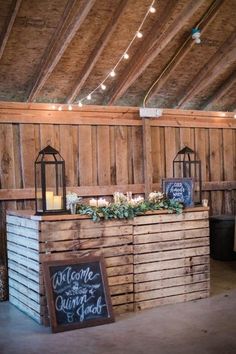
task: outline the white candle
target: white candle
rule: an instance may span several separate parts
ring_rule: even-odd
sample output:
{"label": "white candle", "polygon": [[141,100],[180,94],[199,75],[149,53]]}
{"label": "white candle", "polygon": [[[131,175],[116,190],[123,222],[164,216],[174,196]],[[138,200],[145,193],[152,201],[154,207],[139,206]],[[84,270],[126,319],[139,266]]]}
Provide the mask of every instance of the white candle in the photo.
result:
{"label": "white candle", "polygon": [[53,201],[53,209],[57,210],[62,208],[62,196],[54,196]]}
{"label": "white candle", "polygon": [[54,209],[54,205],[53,192],[49,191],[47,192],[46,193],[46,209],[48,210],[52,210]]}
{"label": "white candle", "polygon": [[89,205],[93,207],[97,207],[98,205],[97,199],[93,198],[91,200],[90,198]]}
{"label": "white candle", "polygon": [[104,207],[108,205],[109,203],[105,200],[107,199],[101,198],[98,199],[98,205],[97,203],[98,207]]}

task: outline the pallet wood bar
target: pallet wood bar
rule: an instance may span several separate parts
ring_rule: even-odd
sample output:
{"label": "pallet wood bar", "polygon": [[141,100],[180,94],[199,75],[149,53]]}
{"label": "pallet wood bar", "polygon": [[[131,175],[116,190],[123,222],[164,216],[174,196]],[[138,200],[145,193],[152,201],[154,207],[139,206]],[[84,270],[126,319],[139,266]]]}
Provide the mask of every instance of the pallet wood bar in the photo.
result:
{"label": "pallet wood bar", "polygon": [[40,323],[45,325],[49,323],[42,269],[42,262],[48,260],[66,259],[84,256],[91,253],[104,254],[113,308],[116,313],[139,310],[164,304],[203,298],[209,295],[209,245],[208,208],[197,207],[187,209],[180,215],[167,213],[162,211],[136,217],[132,221],[121,220],[103,221],[96,223],[84,216],[74,215],[34,216],[32,211],[9,211],[7,215],[7,240],[9,275],[9,290],[10,302]]}

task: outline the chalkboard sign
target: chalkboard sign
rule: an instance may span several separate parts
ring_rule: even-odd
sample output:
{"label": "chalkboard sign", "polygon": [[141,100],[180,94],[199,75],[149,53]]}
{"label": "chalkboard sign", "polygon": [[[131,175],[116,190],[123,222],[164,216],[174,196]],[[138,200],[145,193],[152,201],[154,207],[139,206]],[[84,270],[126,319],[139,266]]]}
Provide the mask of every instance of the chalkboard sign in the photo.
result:
{"label": "chalkboard sign", "polygon": [[73,259],[69,260],[53,261],[43,262],[43,269],[50,320],[52,332],[57,332],[102,324],[115,321],[114,320],[104,261],[102,257],[93,256],[89,256],[77,260]]}
{"label": "chalkboard sign", "polygon": [[193,198],[193,179],[191,178],[171,178],[167,179],[163,179],[162,182],[163,193],[165,193],[169,199],[172,199],[181,202],[186,206],[193,206],[194,203]]}

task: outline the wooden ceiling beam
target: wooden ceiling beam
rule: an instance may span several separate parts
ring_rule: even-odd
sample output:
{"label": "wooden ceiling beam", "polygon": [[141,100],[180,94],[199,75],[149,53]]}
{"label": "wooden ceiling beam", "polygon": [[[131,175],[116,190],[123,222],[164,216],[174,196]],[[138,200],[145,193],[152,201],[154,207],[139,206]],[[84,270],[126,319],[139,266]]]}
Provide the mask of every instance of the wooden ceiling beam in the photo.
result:
{"label": "wooden ceiling beam", "polygon": [[236,80],[236,70],[234,70],[233,74],[231,74],[228,78],[214,93],[208,100],[203,106],[202,104],[202,109],[209,110],[211,110],[215,103],[223,97],[232,87],[235,84]]}
{"label": "wooden ceiling beam", "polygon": [[50,43],[45,52],[43,57],[34,82],[31,89],[28,97],[28,101],[33,101],[36,97],[43,86],[54,69],[59,61],[78,30],[83,23],[86,17],[94,4],[96,0],[82,0],[78,5],[78,0],[68,0],[64,13],[61,19]]}
{"label": "wooden ceiling beam", "polygon": [[[170,25],[167,30],[163,31],[158,30],[158,33],[162,33],[158,37],[153,40],[148,40],[154,37],[155,33],[152,28],[147,37],[149,37],[145,38],[143,43],[134,55],[132,59],[129,64],[121,75],[119,81],[118,79],[116,83],[111,92],[109,100],[109,104],[112,104],[118,100],[144,71],[157,56],[170,42],[176,35],[183,26],[204,3],[204,0],[194,1],[196,0],[190,0],[180,13]],[[171,1],[172,5],[167,11],[166,7],[163,15],[158,14],[160,19],[161,19],[160,23],[162,23],[166,13],[170,18],[170,13],[176,2]]]}
{"label": "wooden ceiling beam", "polygon": [[191,100],[194,96],[205,88],[223,71],[227,68],[227,65],[229,65],[235,61],[236,53],[236,37],[234,31],[227,39],[224,43],[197,74],[191,82],[184,93],[178,101],[177,108],[183,107],[186,102]]}
{"label": "wooden ceiling beam", "polygon": [[127,0],[121,0],[113,16],[110,20],[104,31],[97,42],[96,46],[95,46],[90,55],[81,72],[74,87],[70,93],[67,98],[67,103],[72,103],[76,98],[87,79],[97,62],[105,47],[110,39],[112,34],[116,28],[120,17],[127,3]]}
{"label": "wooden ceiling beam", "polygon": [[[174,57],[172,58],[159,76],[160,77],[156,78],[154,82],[158,82],[157,83],[152,90],[148,97],[146,101],[147,102],[154,97],[157,93],[165,84],[174,71],[178,66],[184,59],[186,56],[196,44],[195,43],[192,39],[191,35],[190,35],[183,46],[183,47],[176,56],[174,60],[173,59]],[[215,18],[225,0],[216,0],[212,3],[211,8],[212,6],[212,11],[210,11],[209,15],[200,25],[201,34],[203,34]]]}
{"label": "wooden ceiling beam", "polygon": [[21,4],[22,2],[22,0],[13,0],[11,4],[10,15],[7,20],[0,37],[0,61],[6,46],[8,40],[14,23]]}

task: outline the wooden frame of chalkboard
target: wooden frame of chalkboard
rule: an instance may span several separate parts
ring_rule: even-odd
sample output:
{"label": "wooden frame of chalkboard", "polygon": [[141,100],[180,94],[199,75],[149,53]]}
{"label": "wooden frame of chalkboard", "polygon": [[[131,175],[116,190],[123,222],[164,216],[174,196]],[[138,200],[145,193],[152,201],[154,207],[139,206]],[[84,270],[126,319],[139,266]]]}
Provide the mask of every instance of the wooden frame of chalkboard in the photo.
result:
{"label": "wooden frame of chalkboard", "polygon": [[189,207],[194,205],[194,179],[192,178],[165,178],[167,179],[162,179],[162,190],[165,195],[169,198],[183,203],[185,207]]}
{"label": "wooden frame of chalkboard", "polygon": [[107,278],[104,260],[102,256],[88,256],[78,259],[56,260],[43,262],[43,269],[48,307],[52,332],[58,332],[80,328],[99,325],[107,323],[114,322],[114,318]]}

